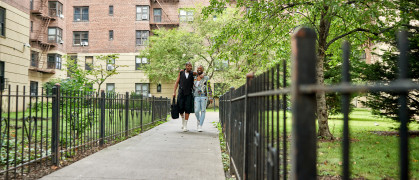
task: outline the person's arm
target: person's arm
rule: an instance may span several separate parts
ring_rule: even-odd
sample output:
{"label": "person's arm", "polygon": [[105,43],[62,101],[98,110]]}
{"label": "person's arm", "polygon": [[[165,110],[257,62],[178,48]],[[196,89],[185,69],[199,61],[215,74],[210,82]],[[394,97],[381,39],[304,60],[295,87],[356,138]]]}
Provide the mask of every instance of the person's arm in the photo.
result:
{"label": "person's arm", "polygon": [[176,97],[176,91],[178,87],[180,79],[180,73],[179,73],[176,81],[174,86],[174,90],[173,97]]}

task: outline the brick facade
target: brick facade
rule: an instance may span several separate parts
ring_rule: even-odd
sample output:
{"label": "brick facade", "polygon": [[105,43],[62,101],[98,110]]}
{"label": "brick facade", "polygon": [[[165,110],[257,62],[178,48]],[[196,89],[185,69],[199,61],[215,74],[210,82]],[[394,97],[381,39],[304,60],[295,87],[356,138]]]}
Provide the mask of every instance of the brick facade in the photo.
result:
{"label": "brick facade", "polygon": [[[30,19],[33,23],[32,31],[30,35],[32,50],[45,54],[54,53],[65,55],[67,54],[78,57],[78,63],[83,67],[87,56],[93,56],[104,54],[119,53],[120,57],[116,63],[120,65],[128,65],[119,70],[119,74],[108,79],[100,89],[106,88],[106,83],[115,83],[116,92],[135,91],[135,83],[150,83],[144,72],[135,69],[135,56],[146,46],[136,45],[136,31],[141,30],[149,31],[152,36],[152,30],[160,28],[175,28],[182,24],[179,20],[179,8],[193,8],[199,6],[205,6],[209,5],[209,0],[126,0],[122,1],[108,0],[49,0],[49,2],[57,1],[63,4],[63,16],[59,17],[54,17],[48,24],[43,16],[48,16],[48,0],[33,0],[33,10],[29,11],[31,15]],[[47,49],[43,48],[41,43],[34,41],[40,37],[46,42],[48,37],[46,25],[49,27],[57,27],[63,30],[62,43],[54,43]],[[34,78],[46,83],[50,78],[65,77],[67,73],[63,70],[55,70],[55,74],[50,74],[35,72],[30,73]],[[156,96],[171,96],[173,83],[163,83],[161,94],[156,91],[156,84],[150,84],[150,92]],[[73,33],[76,31],[88,31],[88,46],[74,45]],[[88,7],[88,21],[75,21],[74,7]],[[148,16],[148,20],[137,20],[137,6],[145,6],[149,7]],[[156,22],[154,18],[154,13],[155,9],[161,9],[161,22]],[[113,30],[113,39],[109,40],[109,31]],[[109,15],[109,6],[113,6],[113,14]],[[47,56],[41,56],[41,61],[46,62]],[[93,63],[97,63],[96,58]],[[42,11],[40,15],[38,11]],[[29,3],[27,7],[29,10]]]}

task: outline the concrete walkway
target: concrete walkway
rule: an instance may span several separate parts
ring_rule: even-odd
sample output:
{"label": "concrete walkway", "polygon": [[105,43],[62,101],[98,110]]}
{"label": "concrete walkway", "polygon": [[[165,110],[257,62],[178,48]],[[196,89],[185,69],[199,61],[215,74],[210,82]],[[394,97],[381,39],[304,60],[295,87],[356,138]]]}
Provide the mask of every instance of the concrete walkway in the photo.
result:
{"label": "concrete walkway", "polygon": [[117,144],[89,156],[81,160],[42,178],[43,180],[86,179],[183,179],[200,179],[223,180],[225,179],[222,162],[217,129],[214,127],[212,122],[218,121],[218,113],[211,112],[207,112],[206,121],[203,126],[203,132],[196,132],[196,119],[193,113],[188,124],[189,132],[181,132],[181,119],[169,121],[148,131]]}

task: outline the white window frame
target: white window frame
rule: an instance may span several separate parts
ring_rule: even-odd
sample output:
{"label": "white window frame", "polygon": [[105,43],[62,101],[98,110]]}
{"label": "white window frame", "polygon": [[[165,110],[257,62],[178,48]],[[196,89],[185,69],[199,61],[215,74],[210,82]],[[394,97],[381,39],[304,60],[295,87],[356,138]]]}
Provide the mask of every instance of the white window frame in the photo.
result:
{"label": "white window frame", "polygon": [[149,21],[150,17],[149,19],[149,14],[150,10],[149,6],[142,6],[138,5],[137,7],[136,5],[136,20],[139,21]]}

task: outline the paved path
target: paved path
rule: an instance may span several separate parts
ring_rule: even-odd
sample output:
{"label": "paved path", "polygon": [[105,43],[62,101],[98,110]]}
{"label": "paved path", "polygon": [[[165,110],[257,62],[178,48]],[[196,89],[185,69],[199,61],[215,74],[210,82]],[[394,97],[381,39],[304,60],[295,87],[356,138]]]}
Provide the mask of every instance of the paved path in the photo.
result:
{"label": "paved path", "polygon": [[146,132],[100,151],[81,160],[42,178],[43,180],[86,179],[183,179],[200,179],[223,180],[225,179],[222,162],[217,129],[214,127],[212,122],[218,121],[218,113],[211,112],[207,112],[207,116],[206,121],[203,126],[203,132],[196,132],[196,119],[194,114],[191,114],[191,118],[188,124],[189,132],[181,132],[181,119],[171,120]]}

